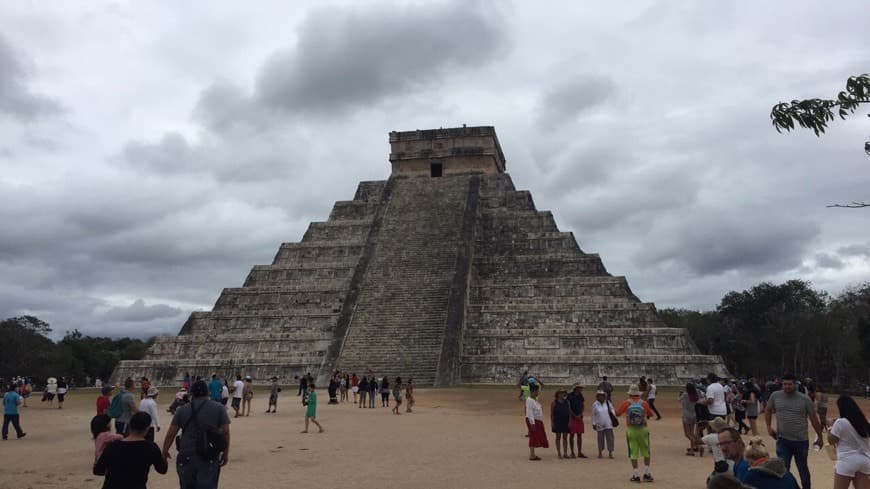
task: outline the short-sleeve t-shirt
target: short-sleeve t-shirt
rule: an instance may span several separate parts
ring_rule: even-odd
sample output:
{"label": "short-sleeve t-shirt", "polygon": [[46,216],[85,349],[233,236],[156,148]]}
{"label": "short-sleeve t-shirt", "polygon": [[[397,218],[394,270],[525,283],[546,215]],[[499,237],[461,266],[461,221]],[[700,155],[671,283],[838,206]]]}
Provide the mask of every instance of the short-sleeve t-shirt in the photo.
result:
{"label": "short-sleeve t-shirt", "polygon": [[313,417],[316,415],[317,401],[317,392],[312,390],[308,393],[306,417]]}
{"label": "short-sleeve t-shirt", "polygon": [[808,441],[808,416],[815,413],[815,406],[811,399],[805,394],[796,391],[789,395],[781,390],[772,393],[768,401],[767,410],[776,413],[778,437],[792,441]]}
{"label": "short-sleeve t-shirt", "polygon": [[243,396],[244,386],[244,382],[240,380],[236,380],[234,383],[234,388],[233,397],[236,398],[242,398]]}
{"label": "short-sleeve t-shirt", "polygon": [[718,382],[714,382],[707,387],[706,394],[706,398],[714,401],[709,406],[708,410],[711,415],[722,416],[727,416],[726,395],[724,386]]}
{"label": "short-sleeve t-shirt", "polygon": [[829,432],[840,439],[837,445],[837,451],[839,458],[854,453],[860,453],[870,457],[870,438],[861,438],[848,419],[843,418],[839,418],[834,423]]}
{"label": "short-sleeve t-shirt", "polygon": [[125,423],[129,423],[129,422],[133,415],[133,411],[132,409],[135,405],[135,399],[132,393],[125,391],[121,391],[118,395],[122,396],[121,399],[121,414],[118,419],[119,422]]}
{"label": "short-sleeve t-shirt", "polygon": [[9,415],[18,415],[19,413],[18,406],[21,398],[18,393],[14,391],[10,391],[5,394],[3,398],[4,414]]}
{"label": "short-sleeve t-shirt", "polygon": [[211,400],[217,400],[221,399],[221,395],[224,384],[220,380],[216,379],[212,379],[208,384],[210,395]]}
{"label": "short-sleeve t-shirt", "polygon": [[[172,421],[172,425],[178,426],[182,431],[179,447],[180,452],[190,453],[195,451],[195,434],[197,430],[196,426],[198,422],[200,427],[210,427],[216,429],[231,423],[227,413],[226,407],[219,403],[208,399],[196,399],[177,409]],[[192,420],[191,418],[194,408],[198,416],[196,420]]]}
{"label": "short-sleeve t-shirt", "polygon": [[102,414],[106,414],[109,407],[111,403],[111,399],[106,396],[101,395],[97,398],[96,403],[96,410],[98,415]]}
{"label": "short-sleeve t-shirt", "polygon": [[104,489],[146,489],[149,469],[153,465],[158,473],[165,474],[167,470],[167,462],[163,457],[159,447],[153,442],[144,440],[131,442],[119,441],[108,444],[94,466],[94,475],[101,475],[105,474]]}

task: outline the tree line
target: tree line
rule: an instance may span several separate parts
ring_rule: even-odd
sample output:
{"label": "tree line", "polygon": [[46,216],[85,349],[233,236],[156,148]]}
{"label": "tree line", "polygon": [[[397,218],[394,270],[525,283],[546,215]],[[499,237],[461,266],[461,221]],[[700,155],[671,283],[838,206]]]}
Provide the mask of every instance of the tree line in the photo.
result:
{"label": "tree line", "polygon": [[870,382],[870,283],[852,287],[835,296],[812,288],[808,281],[791,280],[781,284],[762,283],[741,292],[731,291],[722,298],[715,311],[695,311],[683,309],[662,309],[659,314],[668,326],[687,328],[695,343],[703,353],[721,355],[733,375],[752,375],[758,378],[779,376],[789,371],[836,389],[846,389]]}
{"label": "tree line", "polygon": [[23,376],[32,378],[37,384],[43,384],[46,378],[63,376],[69,379],[75,379],[75,384],[84,386],[86,378],[92,382],[97,378],[107,380],[119,361],[142,359],[149,346],[153,343],[153,339],[146,340],[127,338],[114,339],[106,337],[93,337],[84,335],[77,330],[67,332],[61,341],[55,342],[47,336],[53,331],[48,323],[33,316],[20,316],[0,321],[0,378],[10,379],[14,376]]}

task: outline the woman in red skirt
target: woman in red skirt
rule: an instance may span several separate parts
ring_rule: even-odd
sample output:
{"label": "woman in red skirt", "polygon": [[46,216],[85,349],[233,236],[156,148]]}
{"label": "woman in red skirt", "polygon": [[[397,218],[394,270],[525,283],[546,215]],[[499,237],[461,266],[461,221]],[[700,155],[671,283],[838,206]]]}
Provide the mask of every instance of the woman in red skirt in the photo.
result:
{"label": "woman in red skirt", "polygon": [[541,405],[537,399],[540,392],[540,388],[538,384],[530,384],[530,396],[526,401],[526,416],[525,420],[529,431],[529,445],[530,455],[529,460],[535,461],[542,460],[535,453],[535,448],[548,448],[549,446],[545,428],[543,422],[543,413]]}

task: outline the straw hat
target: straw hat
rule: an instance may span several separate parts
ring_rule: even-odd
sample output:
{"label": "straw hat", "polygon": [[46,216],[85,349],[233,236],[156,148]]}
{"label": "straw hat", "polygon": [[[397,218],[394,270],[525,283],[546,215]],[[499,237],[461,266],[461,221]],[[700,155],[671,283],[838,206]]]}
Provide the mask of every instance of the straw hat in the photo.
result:
{"label": "straw hat", "polygon": [[157,388],[152,386],[148,389],[146,394],[147,396],[148,397],[152,397],[158,395],[159,391]]}
{"label": "straw hat", "polygon": [[709,423],[710,428],[717,433],[727,428],[728,428],[728,423],[721,417],[717,417],[712,420]]}
{"label": "straw hat", "polygon": [[573,390],[580,388],[578,389],[583,389],[584,387],[582,384],[578,383],[574,383],[572,387],[572,391]]}
{"label": "straw hat", "polygon": [[629,387],[628,395],[631,396],[639,396],[642,394],[636,384]]}

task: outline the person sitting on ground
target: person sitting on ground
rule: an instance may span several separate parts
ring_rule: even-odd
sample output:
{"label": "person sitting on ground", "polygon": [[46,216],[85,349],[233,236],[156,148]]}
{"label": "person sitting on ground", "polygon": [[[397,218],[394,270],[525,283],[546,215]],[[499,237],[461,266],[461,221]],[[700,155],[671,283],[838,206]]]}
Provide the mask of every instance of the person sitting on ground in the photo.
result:
{"label": "person sitting on ground", "polygon": [[166,459],[162,455],[160,449],[155,443],[144,438],[152,422],[150,415],[144,412],[137,412],[131,418],[129,424],[129,434],[122,440],[113,442],[107,445],[93,468],[94,475],[105,476],[103,489],[145,489],[147,485],[148,474],[151,466],[160,474],[166,474],[168,467]]}
{"label": "person sitting on ground", "polygon": [[[744,480],[749,469],[749,463],[743,457],[745,447],[738,429],[727,427],[718,432],[718,445],[726,459],[732,467],[733,474],[740,480]],[[723,472],[721,469],[716,472]]]}
{"label": "person sitting on ground", "polygon": [[749,439],[749,445],[746,449],[744,455],[750,466],[749,470],[743,480],[744,483],[757,489],[798,489],[798,482],[791,473],[787,471],[781,459],[771,458],[762,438],[758,436],[754,436]]}

